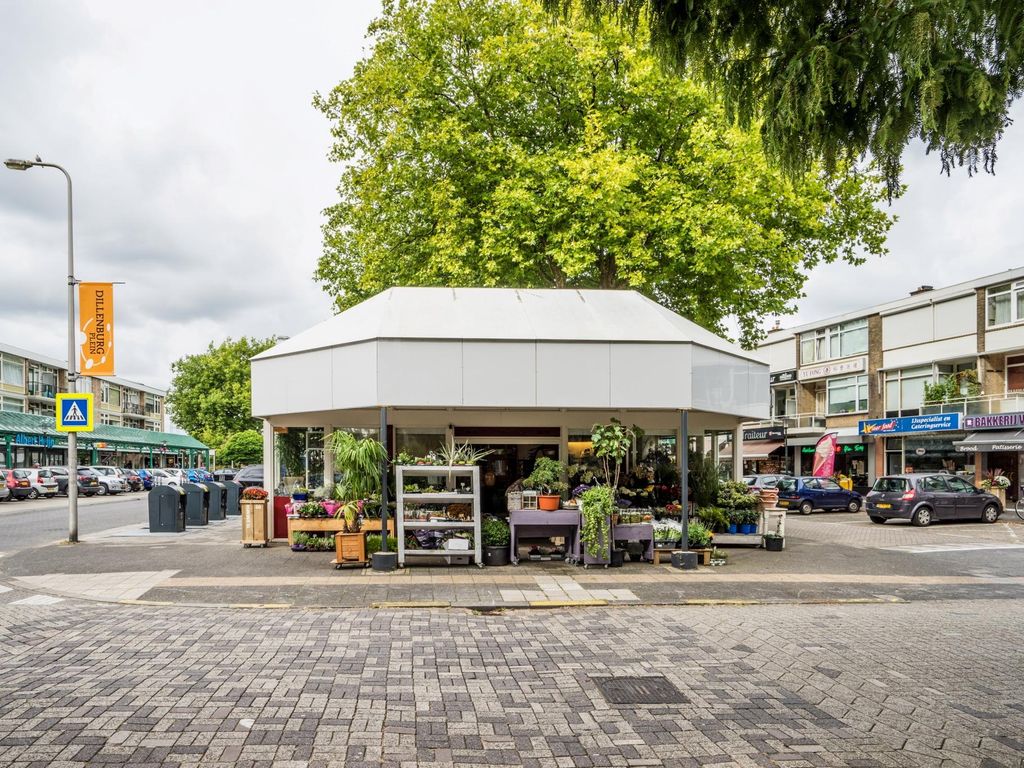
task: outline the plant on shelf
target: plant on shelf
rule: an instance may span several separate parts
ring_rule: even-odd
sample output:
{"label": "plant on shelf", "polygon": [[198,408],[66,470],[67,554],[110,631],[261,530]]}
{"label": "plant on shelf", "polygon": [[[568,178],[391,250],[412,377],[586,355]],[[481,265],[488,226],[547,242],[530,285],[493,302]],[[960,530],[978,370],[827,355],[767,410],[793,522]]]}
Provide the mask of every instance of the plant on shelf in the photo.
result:
{"label": "plant on shelf", "polygon": [[538,503],[541,509],[550,511],[558,509],[562,492],[568,488],[567,483],[562,479],[567,469],[565,463],[544,456],[537,457],[533,470],[524,482],[525,486],[540,492]]}
{"label": "plant on shelf", "polygon": [[725,531],[728,527],[730,522],[726,512],[719,508],[713,507],[699,507],[696,511],[696,517],[706,526],[711,530],[717,532]]}
{"label": "plant on shelf", "polygon": [[713,539],[712,531],[707,528],[704,524],[698,521],[694,521],[689,523],[687,531],[687,539],[689,548],[694,549],[706,549]]}
{"label": "plant on shelf", "polygon": [[292,499],[296,501],[306,501],[308,498],[308,489],[304,487],[300,486],[296,486],[293,490],[291,494]]}
{"label": "plant on shelf", "polygon": [[717,499],[718,506],[728,509],[737,509],[742,510],[751,509],[757,506],[758,495],[751,492],[746,483],[738,481],[726,481],[719,484]]}
{"label": "plant on shelf", "polygon": [[315,501],[307,501],[297,508],[294,512],[301,518],[306,519],[327,517],[326,511],[320,503]]}
{"label": "plant on shelf", "polygon": [[245,500],[266,500],[270,494],[265,490],[258,487],[246,487],[241,493],[241,498]]}
{"label": "plant on shelf", "polygon": [[395,465],[408,466],[416,464],[416,458],[404,450],[398,453],[395,459]]}
{"label": "plant on shelf", "polygon": [[585,492],[582,497],[582,507],[581,511],[582,525],[580,540],[584,548],[585,553],[592,558],[603,560],[609,558],[610,533],[609,528],[611,514],[616,511],[612,489],[608,486],[597,486]]}

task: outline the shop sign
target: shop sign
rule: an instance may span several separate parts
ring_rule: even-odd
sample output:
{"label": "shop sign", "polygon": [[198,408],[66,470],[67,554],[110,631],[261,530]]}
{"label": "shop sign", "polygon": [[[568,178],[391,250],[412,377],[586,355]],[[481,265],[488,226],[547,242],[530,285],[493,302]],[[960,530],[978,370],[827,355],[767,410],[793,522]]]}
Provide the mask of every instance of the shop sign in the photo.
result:
{"label": "shop sign", "polygon": [[961,442],[956,444],[956,450],[961,453],[992,452],[1009,451],[1007,452],[1024,451],[1024,439],[1015,439],[1003,442],[988,442],[980,443],[976,442],[968,443]]}
{"label": "shop sign", "polygon": [[785,384],[795,382],[797,378],[797,373],[795,369],[791,369],[770,374],[770,385]]}
{"label": "shop sign", "polygon": [[[837,455],[848,455],[865,454],[867,449],[867,444],[859,443],[857,444],[841,444],[837,446],[836,451]],[[801,454],[815,454],[815,446],[801,446]]]}
{"label": "shop sign", "polygon": [[780,441],[785,439],[786,432],[784,427],[766,427],[762,428],[744,429],[742,438],[744,442],[761,441]]}
{"label": "shop sign", "polygon": [[36,446],[46,448],[53,448],[57,443],[54,437],[42,435],[28,435],[20,433],[14,435],[14,444],[24,446]]}
{"label": "shop sign", "polygon": [[939,431],[955,431],[960,429],[960,413],[946,413],[920,416],[899,417],[884,419],[863,420],[859,422],[859,435],[883,435],[908,434]]}
{"label": "shop sign", "polygon": [[1024,412],[1005,413],[984,415],[966,416],[963,421],[963,429],[970,430],[1003,429],[1024,427]]}
{"label": "shop sign", "polygon": [[811,367],[801,368],[798,373],[798,377],[800,381],[805,381],[830,377],[836,375],[862,372],[866,370],[868,360],[864,357],[853,360]]}

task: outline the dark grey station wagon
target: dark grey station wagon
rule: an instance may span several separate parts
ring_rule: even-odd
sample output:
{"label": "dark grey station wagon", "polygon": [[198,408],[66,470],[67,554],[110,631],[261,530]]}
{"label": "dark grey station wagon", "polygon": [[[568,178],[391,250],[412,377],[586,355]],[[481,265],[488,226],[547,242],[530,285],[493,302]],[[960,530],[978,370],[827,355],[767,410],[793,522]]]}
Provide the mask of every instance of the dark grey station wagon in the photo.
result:
{"label": "dark grey station wagon", "polygon": [[918,526],[926,526],[935,521],[954,520],[975,520],[995,524],[1003,510],[997,497],[979,489],[959,476],[937,473],[916,473],[879,477],[865,499],[865,509],[872,522],[881,524],[890,519],[906,519]]}

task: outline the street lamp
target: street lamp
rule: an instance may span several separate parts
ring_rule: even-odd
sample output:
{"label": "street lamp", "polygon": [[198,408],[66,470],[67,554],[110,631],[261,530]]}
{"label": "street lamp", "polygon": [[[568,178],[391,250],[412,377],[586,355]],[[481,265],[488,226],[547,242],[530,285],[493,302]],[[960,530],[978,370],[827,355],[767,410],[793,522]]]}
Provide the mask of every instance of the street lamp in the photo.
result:
{"label": "street lamp", "polygon": [[[68,334],[68,387],[70,392],[76,392],[78,375],[76,371],[77,358],[75,348],[74,293],[76,282],[74,275],[72,196],[72,181],[67,171],[59,165],[44,162],[37,155],[35,160],[6,159],[3,164],[10,170],[24,171],[34,166],[54,168],[63,173],[67,182],[67,226],[68,254],[67,258],[68,312],[67,324]],[[68,434],[68,470],[69,480],[67,488],[69,504],[68,541],[75,544],[78,540],[78,509],[77,476],[78,463],[77,450],[77,433],[71,430]]]}

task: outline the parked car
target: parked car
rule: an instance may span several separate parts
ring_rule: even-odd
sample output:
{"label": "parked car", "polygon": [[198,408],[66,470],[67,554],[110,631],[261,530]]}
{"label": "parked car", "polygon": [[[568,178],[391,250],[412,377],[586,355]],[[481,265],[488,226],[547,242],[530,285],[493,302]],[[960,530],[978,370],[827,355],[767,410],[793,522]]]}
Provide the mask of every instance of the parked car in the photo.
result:
{"label": "parked car", "polygon": [[34,499],[39,497],[52,498],[56,496],[58,488],[58,484],[56,479],[50,470],[38,468],[24,470],[28,473],[31,484],[31,488],[27,498]]}
{"label": "parked car", "polygon": [[142,478],[139,474],[137,470],[131,469],[126,469],[122,470],[122,479],[127,485],[129,491],[140,491],[144,489],[144,483]]}
{"label": "parked car", "polygon": [[109,494],[114,495],[120,493],[125,490],[125,485],[121,477],[117,468],[112,466],[89,466],[98,476],[100,484],[99,495],[105,495]]}
{"label": "parked car", "polygon": [[[79,467],[77,486],[80,495],[89,496],[95,495],[98,491],[99,484],[98,475],[84,467]],[[61,495],[67,495],[68,477],[67,466],[49,466],[43,468],[52,474],[58,485],[57,493]]]}
{"label": "parked car", "polygon": [[206,470],[201,468],[194,468],[185,470],[187,482],[200,483],[212,481],[215,479],[213,474]]}
{"label": "parked car", "polygon": [[241,483],[243,487],[258,486],[263,486],[263,465],[248,465],[239,470],[234,476],[234,480]]}
{"label": "parked car", "polygon": [[228,481],[234,479],[238,470],[231,468],[219,469],[213,473],[217,481],[222,482]]}
{"label": "parked car", "polygon": [[151,490],[154,485],[153,469],[140,469],[135,471],[142,481],[144,490]]}
{"label": "parked car", "polygon": [[872,522],[883,525],[888,519],[908,519],[916,526],[926,526],[935,521],[950,520],[978,520],[989,523],[995,523],[1003,511],[1000,501],[995,495],[982,491],[961,477],[938,473],[916,473],[879,477],[866,497],[866,510]]}
{"label": "parked car", "polygon": [[185,470],[180,468],[168,467],[161,470],[164,473],[175,480],[175,484],[179,486],[189,481]]}
{"label": "parked car", "polygon": [[11,499],[11,493],[7,486],[5,476],[2,478],[0,478],[0,501],[6,501]]}
{"label": "parked car", "polygon": [[780,480],[789,476],[781,474],[763,474],[759,475],[748,475],[743,477],[743,481],[752,489],[758,489],[765,488],[770,489],[775,488]]}
{"label": "parked car", "polygon": [[155,468],[148,471],[151,482],[151,486],[168,485],[180,487],[181,481],[178,476],[169,474],[166,469]]}
{"label": "parked car", "polygon": [[777,484],[779,495],[778,506],[799,511],[807,516],[815,509],[830,511],[838,511],[859,512],[863,503],[863,497],[857,492],[845,490],[832,479],[807,476],[803,477],[782,477]]}
{"label": "parked car", "polygon": [[30,480],[27,471],[23,469],[9,469],[4,471],[5,484],[9,491],[9,500],[19,500],[28,498],[32,489]]}

